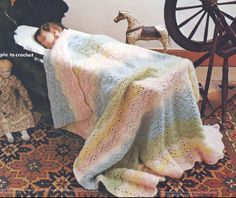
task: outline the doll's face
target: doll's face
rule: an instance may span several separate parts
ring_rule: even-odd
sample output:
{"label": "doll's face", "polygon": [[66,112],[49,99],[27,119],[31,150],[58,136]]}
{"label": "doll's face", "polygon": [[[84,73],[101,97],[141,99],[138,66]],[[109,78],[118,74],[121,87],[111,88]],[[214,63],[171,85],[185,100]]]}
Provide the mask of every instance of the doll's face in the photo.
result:
{"label": "doll's face", "polygon": [[11,74],[11,68],[3,67],[4,68],[0,68],[0,77],[3,78],[8,78]]}
{"label": "doll's face", "polygon": [[55,43],[59,36],[59,31],[55,30],[51,31],[45,31],[43,29],[38,37],[39,44],[40,42],[41,44],[41,45],[48,49],[51,49]]}

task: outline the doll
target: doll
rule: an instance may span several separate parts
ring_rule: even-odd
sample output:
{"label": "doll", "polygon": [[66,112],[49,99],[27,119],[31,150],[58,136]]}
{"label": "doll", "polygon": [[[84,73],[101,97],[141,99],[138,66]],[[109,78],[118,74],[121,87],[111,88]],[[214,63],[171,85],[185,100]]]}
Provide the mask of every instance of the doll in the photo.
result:
{"label": "doll", "polygon": [[8,142],[12,143],[14,142],[14,138],[12,134],[13,132],[20,131],[22,136],[20,137],[24,140],[27,141],[31,138],[27,132],[27,128],[35,127],[35,121],[31,111],[33,107],[27,91],[23,86],[19,80],[15,76],[11,74],[12,67],[12,63],[6,59],[2,59],[0,62],[0,135],[6,135]]}

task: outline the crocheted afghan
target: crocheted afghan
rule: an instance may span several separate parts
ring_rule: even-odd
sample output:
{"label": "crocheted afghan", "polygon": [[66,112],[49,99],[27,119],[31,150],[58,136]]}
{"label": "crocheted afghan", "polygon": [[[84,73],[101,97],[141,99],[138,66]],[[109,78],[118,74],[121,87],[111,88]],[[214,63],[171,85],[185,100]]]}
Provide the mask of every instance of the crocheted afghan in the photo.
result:
{"label": "crocheted afghan", "polygon": [[157,193],[156,185],[166,176],[179,178],[185,170],[192,168],[196,161],[204,161],[209,164],[213,164],[223,157],[223,150],[224,146],[221,140],[222,136],[217,125],[203,127],[196,102],[199,96],[198,84],[193,66],[190,60],[155,52],[135,46],[125,44],[103,35],[92,35],[70,30],[64,30],[52,49],[44,58],[52,114],[55,128],[63,127],[77,134],[86,139],[84,146],[75,161],[73,168],[77,180],[85,189],[98,189],[98,183],[102,182],[109,191],[116,196],[127,197],[136,196],[140,197],[153,196]]}

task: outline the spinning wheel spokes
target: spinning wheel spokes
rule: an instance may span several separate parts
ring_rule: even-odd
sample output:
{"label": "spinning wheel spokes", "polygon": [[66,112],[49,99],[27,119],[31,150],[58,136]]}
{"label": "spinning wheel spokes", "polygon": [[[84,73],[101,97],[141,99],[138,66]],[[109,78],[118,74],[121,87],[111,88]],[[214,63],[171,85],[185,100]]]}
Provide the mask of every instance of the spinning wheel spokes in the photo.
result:
{"label": "spinning wheel spokes", "polygon": [[[183,48],[193,51],[206,51],[210,49],[212,42],[213,34],[215,26],[215,20],[209,12],[204,5],[204,1],[198,0],[166,0],[165,7],[165,18],[166,26],[172,39]],[[229,25],[235,20],[236,12],[236,1],[228,0],[219,0],[215,1],[225,17],[226,20]]]}
{"label": "spinning wheel spokes", "polygon": [[211,15],[207,14],[206,22],[204,34],[204,43],[208,42],[207,41],[208,36],[209,24],[210,16]]}
{"label": "spinning wheel spokes", "polygon": [[[179,10],[184,10],[196,8],[202,8],[202,4],[193,6],[180,7],[176,7],[177,12]],[[218,6],[221,5],[236,4],[236,1],[229,1],[231,2],[218,3]]]}
{"label": "spinning wheel spokes", "polygon": [[205,15],[206,13],[205,11],[200,18],[195,26],[188,37],[188,39],[190,39],[191,40],[193,36],[196,32]]}
{"label": "spinning wheel spokes", "polygon": [[236,4],[236,1],[230,1],[228,2],[218,3],[218,6],[221,5]]}
{"label": "spinning wheel spokes", "polygon": [[234,21],[234,17],[233,17],[227,13],[223,11],[222,12],[224,15],[226,17],[232,21]]}
{"label": "spinning wheel spokes", "polygon": [[177,6],[176,11],[180,10],[184,10],[196,8],[202,8],[202,5],[197,5],[195,6],[190,6],[182,7],[178,7]]}
{"label": "spinning wheel spokes", "polygon": [[184,21],[180,24],[179,23],[178,28],[181,28],[182,27],[189,22],[194,18],[200,14],[203,10],[202,8],[201,10],[196,13]]}

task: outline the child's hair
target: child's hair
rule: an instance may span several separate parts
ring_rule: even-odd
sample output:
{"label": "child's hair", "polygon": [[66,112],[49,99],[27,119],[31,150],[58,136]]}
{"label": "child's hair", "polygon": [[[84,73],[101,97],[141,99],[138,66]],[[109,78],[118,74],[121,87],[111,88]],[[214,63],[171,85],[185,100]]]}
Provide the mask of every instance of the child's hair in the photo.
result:
{"label": "child's hair", "polygon": [[10,60],[6,59],[0,59],[0,69],[3,68],[8,68],[12,69],[13,64],[12,63]]}
{"label": "child's hair", "polygon": [[49,22],[47,23],[46,23],[40,26],[35,33],[34,36],[35,41],[37,41],[40,45],[39,39],[38,41],[38,37],[40,36],[42,30],[44,31],[51,32],[52,29],[57,30],[60,32],[64,30],[65,29],[66,29],[62,24],[55,22]]}

